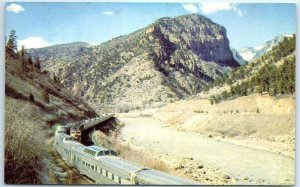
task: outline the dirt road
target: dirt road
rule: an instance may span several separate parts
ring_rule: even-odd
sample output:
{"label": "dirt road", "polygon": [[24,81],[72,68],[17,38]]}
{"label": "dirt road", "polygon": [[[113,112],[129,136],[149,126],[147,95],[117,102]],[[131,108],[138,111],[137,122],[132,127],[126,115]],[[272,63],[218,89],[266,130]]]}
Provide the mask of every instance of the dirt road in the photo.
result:
{"label": "dirt road", "polygon": [[121,118],[119,119],[126,123],[121,132],[121,138],[126,141],[129,141],[133,144],[144,148],[147,150],[158,153],[171,155],[178,158],[190,157],[203,163],[218,169],[229,174],[231,178],[237,178],[237,184],[283,184],[290,185],[294,184],[295,162],[292,158],[266,151],[242,146],[226,142],[219,141],[190,132],[183,132],[173,129],[165,127],[163,122],[153,118]]}

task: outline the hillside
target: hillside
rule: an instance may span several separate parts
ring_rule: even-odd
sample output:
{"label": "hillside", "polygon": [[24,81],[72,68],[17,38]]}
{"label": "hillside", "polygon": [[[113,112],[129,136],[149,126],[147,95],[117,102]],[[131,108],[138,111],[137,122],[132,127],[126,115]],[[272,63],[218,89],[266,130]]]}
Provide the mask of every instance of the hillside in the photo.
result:
{"label": "hillside", "polygon": [[[60,123],[70,119],[77,120],[84,118],[88,118],[92,117],[97,116],[93,109],[86,104],[83,100],[78,97],[72,96],[69,91],[63,88],[63,86],[51,79],[47,71],[42,71],[29,63],[25,61],[25,65],[13,56],[7,52],[5,67],[6,67],[6,73],[5,88],[6,96],[14,99],[28,101],[32,101],[31,105],[32,104],[37,106],[49,114],[49,119],[46,121],[51,125],[56,122]],[[29,99],[31,94],[33,99]],[[47,95],[48,99],[45,99],[45,95]]]}
{"label": "hillside", "polygon": [[44,162],[47,155],[52,149],[49,139],[53,136],[53,129],[51,129],[56,123],[63,124],[73,121],[90,118],[97,116],[94,110],[90,107],[81,99],[72,95],[69,91],[65,89],[59,84],[50,78],[46,71],[42,71],[26,58],[22,58],[17,55],[11,50],[6,47],[5,70],[5,133],[5,184],[33,184],[45,182],[49,184],[50,177],[45,181],[41,180],[50,176],[46,173],[47,169]]}
{"label": "hillside", "polygon": [[[210,82],[231,70],[239,65],[234,59],[230,50],[225,28],[213,22],[209,19],[203,16],[193,14],[171,18],[162,18],[146,27],[128,35],[115,38],[100,45],[91,47],[84,44],[78,45],[72,44],[60,46],[55,46],[42,49],[36,49],[31,52],[36,53],[43,59],[47,59],[43,62],[42,67],[48,70],[53,74],[57,75],[63,85],[71,89],[100,111],[128,111],[136,108],[160,106],[167,102],[172,102],[179,99],[186,98],[191,95],[198,93],[206,83]],[[64,46],[68,46],[69,50],[65,50]]]}
{"label": "hillside", "polygon": [[286,155],[295,158],[295,110],[296,110],[295,97],[295,35],[284,39],[263,56],[250,64],[242,66],[225,75],[206,87],[204,91],[196,95],[184,100],[175,102],[158,109],[151,109],[129,114],[132,117],[146,116],[158,119],[171,127],[184,131],[191,131],[196,132],[204,136],[218,139],[223,141],[273,152]]}
{"label": "hillside", "polygon": [[225,75],[217,79],[211,84],[207,85],[203,90],[205,91],[199,95],[206,96],[210,96],[213,103],[218,103],[219,101],[240,96],[244,96],[255,93],[265,94],[266,93],[271,96],[278,96],[295,93],[295,61],[296,38],[294,34],[293,37],[286,37],[284,38],[266,54],[249,64],[236,69]]}

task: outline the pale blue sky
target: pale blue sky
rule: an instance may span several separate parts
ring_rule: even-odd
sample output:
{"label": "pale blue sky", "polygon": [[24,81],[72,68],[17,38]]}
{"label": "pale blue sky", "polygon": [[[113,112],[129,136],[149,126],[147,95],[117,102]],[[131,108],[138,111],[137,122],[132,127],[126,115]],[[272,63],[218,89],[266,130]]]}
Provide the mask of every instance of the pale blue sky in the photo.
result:
{"label": "pale blue sky", "polygon": [[100,43],[111,39],[120,35],[128,34],[146,26],[159,18],[168,16],[171,17],[193,13],[197,13],[207,17],[226,28],[231,47],[238,49],[250,46],[257,46],[279,34],[288,34],[296,32],[296,6],[293,4],[271,4],[267,3],[249,4],[231,4],[227,3],[215,4],[191,4],[169,3],[38,3],[34,2],[23,3],[6,3],[6,35],[8,36],[11,29],[15,29],[20,43],[22,43],[36,47],[79,41],[83,41],[93,43]]}

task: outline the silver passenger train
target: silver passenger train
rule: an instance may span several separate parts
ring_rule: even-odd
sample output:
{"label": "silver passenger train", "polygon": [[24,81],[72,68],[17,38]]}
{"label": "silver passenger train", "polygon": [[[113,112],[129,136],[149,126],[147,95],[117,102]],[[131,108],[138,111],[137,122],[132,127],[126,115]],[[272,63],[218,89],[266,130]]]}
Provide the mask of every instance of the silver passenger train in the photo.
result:
{"label": "silver passenger train", "polygon": [[94,181],[99,184],[109,184],[132,185],[169,185],[173,184],[178,185],[196,185],[198,184],[189,180],[178,177],[165,173],[138,165],[134,163],[125,160],[117,156],[116,151],[98,146],[85,146],[80,143],[76,141],[76,138],[66,134],[63,129],[58,129],[55,134],[55,147],[57,151],[61,156],[64,161],[69,165],[77,169],[78,171]]}

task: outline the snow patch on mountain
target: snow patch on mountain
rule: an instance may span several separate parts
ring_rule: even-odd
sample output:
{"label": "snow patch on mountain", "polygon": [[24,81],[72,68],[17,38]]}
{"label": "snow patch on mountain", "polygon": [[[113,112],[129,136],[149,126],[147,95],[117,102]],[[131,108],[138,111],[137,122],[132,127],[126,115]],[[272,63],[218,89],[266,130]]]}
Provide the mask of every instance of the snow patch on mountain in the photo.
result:
{"label": "snow patch on mountain", "polygon": [[238,51],[239,55],[245,60],[250,62],[256,58],[260,57],[269,51],[276,45],[283,40],[284,37],[291,37],[294,35],[290,34],[283,34],[275,36],[273,39],[272,39],[268,41],[261,45],[254,47],[247,47],[242,49]]}
{"label": "snow patch on mountain", "polygon": [[243,65],[247,63],[247,62],[239,53],[236,49],[232,48],[231,49],[231,50],[233,54],[234,59],[241,65]]}

